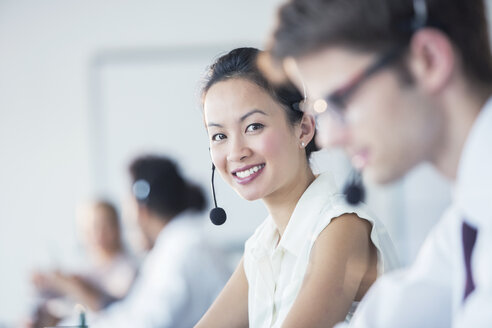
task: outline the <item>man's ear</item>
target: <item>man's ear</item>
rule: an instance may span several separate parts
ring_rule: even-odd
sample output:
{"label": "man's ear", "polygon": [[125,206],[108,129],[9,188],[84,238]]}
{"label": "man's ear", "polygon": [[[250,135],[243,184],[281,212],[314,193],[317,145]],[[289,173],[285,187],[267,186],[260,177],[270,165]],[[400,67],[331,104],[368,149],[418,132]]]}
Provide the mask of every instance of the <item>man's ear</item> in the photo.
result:
{"label": "man's ear", "polygon": [[432,94],[439,92],[448,84],[454,72],[456,61],[456,54],[450,39],[442,32],[433,28],[425,28],[415,33],[410,44],[410,50],[409,66],[416,83],[429,93]]}

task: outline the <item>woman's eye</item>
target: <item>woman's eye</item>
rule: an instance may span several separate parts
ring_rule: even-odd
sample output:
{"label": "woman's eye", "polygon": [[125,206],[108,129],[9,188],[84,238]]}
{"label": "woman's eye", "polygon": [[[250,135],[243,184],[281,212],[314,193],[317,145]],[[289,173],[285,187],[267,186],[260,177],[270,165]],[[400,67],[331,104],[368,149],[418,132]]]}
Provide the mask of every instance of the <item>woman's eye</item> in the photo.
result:
{"label": "woman's eye", "polygon": [[224,134],[220,133],[216,134],[215,133],[212,137],[212,140],[215,141],[220,141],[226,138],[226,136]]}
{"label": "woman's eye", "polygon": [[257,130],[261,129],[265,126],[263,124],[259,123],[255,123],[248,125],[246,129],[246,132],[253,132]]}

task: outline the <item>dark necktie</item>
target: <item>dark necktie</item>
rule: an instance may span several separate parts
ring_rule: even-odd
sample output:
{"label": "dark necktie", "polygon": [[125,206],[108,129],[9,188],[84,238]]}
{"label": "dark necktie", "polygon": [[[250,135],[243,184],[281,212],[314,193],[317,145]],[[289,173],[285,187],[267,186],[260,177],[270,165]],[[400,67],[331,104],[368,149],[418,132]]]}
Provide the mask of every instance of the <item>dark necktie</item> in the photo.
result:
{"label": "dark necktie", "polygon": [[477,235],[477,229],[473,227],[465,222],[462,222],[462,238],[464,255],[465,265],[466,278],[464,296],[463,300],[466,300],[470,293],[475,289],[475,285],[473,280],[471,264],[471,258],[473,249],[476,241]]}

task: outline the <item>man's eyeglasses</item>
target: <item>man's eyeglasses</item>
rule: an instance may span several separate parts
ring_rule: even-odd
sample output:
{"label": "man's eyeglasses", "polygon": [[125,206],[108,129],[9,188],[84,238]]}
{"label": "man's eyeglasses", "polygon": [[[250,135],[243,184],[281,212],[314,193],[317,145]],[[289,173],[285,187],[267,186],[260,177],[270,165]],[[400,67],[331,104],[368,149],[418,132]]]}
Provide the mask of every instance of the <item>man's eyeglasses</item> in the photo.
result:
{"label": "man's eyeglasses", "polygon": [[325,97],[317,100],[311,103],[307,102],[299,107],[303,112],[311,112],[316,117],[325,113],[329,113],[342,123],[344,120],[344,112],[347,106],[349,99],[362,84],[372,76],[397,60],[405,47],[400,46],[394,48],[380,56],[364,70],[356,75],[345,85],[337,89]]}
{"label": "man's eyeglasses", "polygon": [[[312,112],[316,118],[320,115],[327,112],[332,114],[339,122],[344,122],[344,112],[347,106],[350,96],[360,87],[362,83],[381,70],[394,62],[402,54],[405,47],[401,45],[395,47],[387,52],[378,57],[375,61],[364,70],[351,79],[349,83],[333,92],[324,98],[316,100],[311,105],[307,101],[303,104],[299,104],[299,109],[305,112]],[[414,16],[408,29],[413,33],[429,24],[426,0],[413,0]]]}

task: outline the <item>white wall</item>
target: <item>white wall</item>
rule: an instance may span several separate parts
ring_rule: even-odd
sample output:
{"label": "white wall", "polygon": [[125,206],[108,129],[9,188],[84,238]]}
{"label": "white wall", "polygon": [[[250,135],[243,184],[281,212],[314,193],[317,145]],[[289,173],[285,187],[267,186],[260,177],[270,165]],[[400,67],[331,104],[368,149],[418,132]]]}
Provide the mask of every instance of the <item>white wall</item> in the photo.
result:
{"label": "white wall", "polygon": [[[141,151],[156,151],[169,153],[177,159],[189,177],[202,184],[208,192],[209,160],[196,95],[198,77],[217,52],[243,45],[261,46],[271,24],[274,11],[280,1],[253,0],[247,1],[215,0],[202,1],[56,0],[44,1],[0,0],[0,317],[0,322],[14,320],[25,310],[30,297],[28,280],[30,269],[37,267],[47,267],[57,262],[66,266],[74,264],[80,251],[75,235],[74,208],[81,201],[97,194],[107,195],[118,201],[124,196],[127,159]],[[406,263],[412,259],[425,235],[449,200],[449,185],[428,168],[419,168],[404,180],[386,188],[369,186],[369,202],[373,209],[387,224]],[[264,216],[265,211],[259,203],[249,204],[233,194],[219,177],[217,184],[219,203],[229,211],[231,219],[225,226],[218,228],[209,227],[209,233],[220,243],[227,245],[242,243]],[[318,168],[330,167],[337,173],[337,180],[343,183],[346,166],[338,154],[324,152],[315,160]]]}

